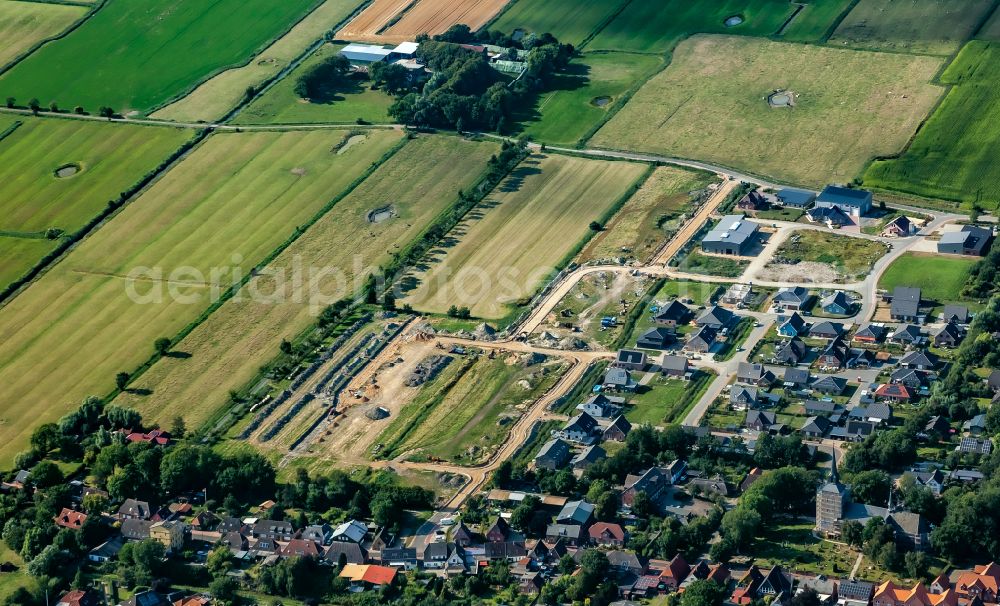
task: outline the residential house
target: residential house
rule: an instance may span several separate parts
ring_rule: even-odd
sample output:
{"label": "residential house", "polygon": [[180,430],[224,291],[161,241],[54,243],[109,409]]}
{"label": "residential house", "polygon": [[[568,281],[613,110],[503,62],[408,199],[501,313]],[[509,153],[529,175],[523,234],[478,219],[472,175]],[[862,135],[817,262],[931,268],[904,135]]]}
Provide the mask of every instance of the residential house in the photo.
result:
{"label": "residential house", "polygon": [[125,543],[125,538],[120,535],[111,538],[92,549],[88,553],[88,560],[97,563],[104,563],[116,558]]}
{"label": "residential house", "polygon": [[182,522],[174,520],[167,520],[153,523],[149,528],[149,538],[163,544],[168,553],[173,553],[182,549],[184,545],[185,531],[185,527]]}
{"label": "residential house", "polygon": [[954,348],[959,345],[964,336],[962,331],[954,322],[948,322],[932,334],[934,346],[940,348]]}
{"label": "residential house", "polygon": [[796,312],[793,312],[792,315],[781,321],[777,329],[778,335],[788,338],[794,338],[806,333],[807,329],[806,321]]}
{"label": "residential house", "polygon": [[790,367],[785,370],[783,377],[783,386],[797,389],[801,389],[806,387],[810,381],[811,375],[808,369]]}
{"label": "residential house", "polygon": [[603,441],[609,441],[624,442],[628,434],[631,430],[631,425],[623,415],[619,415],[612,423],[605,428],[601,436]]}
{"label": "residential house", "polygon": [[911,324],[903,324],[898,327],[888,339],[890,343],[906,347],[911,347],[923,345],[927,340],[919,327]]}
{"label": "residential house", "polygon": [[394,585],[397,573],[397,568],[378,565],[362,564],[348,564],[341,569],[338,576],[347,579],[350,585],[350,590],[355,592]]}
{"label": "residential house", "polygon": [[589,527],[588,534],[590,541],[594,544],[602,546],[623,546],[627,538],[627,532],[617,523],[597,522]]}
{"label": "residential house", "polygon": [[953,585],[954,590],[961,600],[973,600],[977,598],[984,603],[994,604],[1000,602],[1000,565],[991,561],[988,565],[976,565],[972,571],[964,571],[959,574]]}
{"label": "residential house", "polygon": [[847,366],[851,355],[850,349],[841,337],[831,339],[825,348],[819,354],[817,360],[821,369],[828,369],[839,370]]}
{"label": "residential house", "polygon": [[636,493],[643,492],[652,499],[657,498],[662,492],[666,488],[671,485],[675,481],[664,470],[658,467],[653,467],[639,475],[628,474],[626,478],[621,498],[623,504],[626,508],[631,507]]}
{"label": "residential house", "polygon": [[798,311],[806,308],[813,297],[809,290],[800,286],[783,288],[777,292],[773,299],[773,305],[778,308],[791,311]]}
{"label": "residential house", "polygon": [[913,234],[917,230],[912,222],[904,215],[898,215],[883,227],[880,235],[883,237],[907,237]]}
{"label": "residential house", "polygon": [[994,237],[993,230],[972,225],[964,225],[960,231],[947,232],[942,235],[937,245],[938,252],[944,254],[966,255],[971,256],[984,256],[988,253]]}
{"label": "residential house", "polygon": [[837,291],[824,298],[821,302],[821,308],[825,313],[833,315],[849,315],[852,306],[851,302],[843,291]]}
{"label": "residential house", "polygon": [[708,353],[715,345],[718,335],[718,331],[710,326],[703,326],[689,337],[683,348],[689,351],[701,353]]}
{"label": "residential house", "polygon": [[635,391],[638,385],[636,381],[632,378],[631,374],[628,370],[620,368],[610,368],[605,375],[603,383],[605,389],[613,391],[618,391],[631,392]]}
{"label": "residential house", "polygon": [[960,325],[964,325],[970,323],[970,316],[968,306],[951,304],[949,305],[945,305],[940,318],[946,323],[953,322]]}
{"label": "residential house", "polygon": [[702,240],[702,251],[709,253],[742,256],[749,255],[759,240],[759,225],[751,221],[746,220],[743,215],[729,215],[722,218],[719,222]]}
{"label": "residential house", "polygon": [[736,206],[739,210],[748,211],[755,211],[766,210],[770,207],[770,203],[763,193],[758,190],[751,190],[737,201]]}
{"label": "residential house", "polygon": [[856,406],[849,411],[848,418],[852,419],[863,420],[874,423],[885,423],[891,421],[893,417],[893,412],[891,406],[884,402],[878,402],[867,406]]}
{"label": "residential house", "polygon": [[739,385],[734,385],[730,391],[730,407],[734,410],[745,410],[757,407],[758,403],[758,388],[750,387]]}
{"label": "residential house", "polygon": [[900,367],[929,371],[935,370],[939,366],[940,362],[939,358],[934,354],[928,351],[912,351],[903,356],[899,362]]}
{"label": "residential house", "polygon": [[986,433],[987,427],[985,414],[978,414],[968,421],[964,422],[962,427],[963,431],[972,436],[981,436]]}
{"label": "residential house", "polygon": [[329,524],[324,523],[322,524],[310,525],[303,529],[299,534],[299,538],[313,541],[321,545],[327,545],[332,541],[333,529]]}
{"label": "residential house", "polygon": [[584,470],[588,468],[593,464],[598,461],[606,458],[606,451],[598,445],[592,445],[586,447],[579,453],[572,457],[570,464],[574,470]]}
{"label": "residential house", "polygon": [[776,425],[776,416],[774,412],[755,410],[749,410],[746,418],[745,425],[748,429],[760,431],[769,431],[772,426]]}
{"label": "residential house", "polygon": [[774,362],[778,364],[793,366],[797,365],[803,361],[807,355],[808,349],[805,343],[800,339],[794,338],[785,342],[778,347],[775,353]]}
{"label": "residential house", "polygon": [[842,395],[846,389],[847,383],[846,379],[828,375],[817,378],[812,385],[812,389],[818,392],[828,395]]}
{"label": "residential house", "polygon": [[659,309],[653,316],[653,320],[656,324],[670,328],[675,328],[688,322],[693,315],[690,309],[682,303],[675,299]]}
{"label": "residential house", "polygon": [[862,441],[874,432],[876,424],[871,422],[860,420],[848,420],[845,426],[832,427],[828,435],[829,438],[838,440],[858,442]]}
{"label": "residential house", "polygon": [[612,396],[608,396],[602,393],[598,393],[576,407],[577,410],[584,412],[595,418],[610,418],[616,416],[621,410],[626,402],[624,398]]}
{"label": "residential house", "polygon": [[813,223],[821,223],[832,229],[835,229],[846,226],[853,225],[854,221],[843,211],[839,208],[833,207],[824,207],[820,208],[813,208],[807,211],[806,218]]}
{"label": "residential house", "polygon": [[664,583],[666,591],[676,592],[687,578],[691,572],[691,568],[681,555],[677,554],[666,566],[659,576],[660,580]]}
{"label": "residential house", "polygon": [[567,442],[561,439],[555,438],[545,443],[534,459],[536,468],[545,469],[553,471],[561,469],[571,457],[570,446]]}
{"label": "residential house", "polygon": [[595,509],[594,505],[584,500],[578,500],[566,503],[556,517],[556,522],[562,524],[573,524],[581,526],[587,526],[591,520]]}
{"label": "residential house", "polygon": [[599,426],[598,421],[586,413],[581,413],[571,418],[560,430],[553,431],[554,437],[573,442],[590,444],[593,441]]}
{"label": "residential house", "polygon": [[396,548],[388,548],[381,551],[380,558],[381,564],[404,570],[413,570],[417,568],[418,560],[415,548],[406,548],[398,547]]}
{"label": "residential house", "polygon": [[761,469],[754,467],[750,471],[740,484],[739,488],[741,493],[745,492],[751,486],[763,475],[763,471]]}
{"label": "residential house", "polygon": [[854,189],[833,185],[827,185],[815,200],[815,208],[836,208],[853,217],[858,218],[865,216],[870,212],[873,204],[873,196],[871,192],[864,190]]}
{"label": "residential house", "polygon": [[[266,539],[274,541],[288,541],[292,539],[295,533],[294,528],[291,523],[287,521],[269,520],[259,520],[252,525],[251,536],[258,539]],[[349,523],[345,523],[335,530],[333,540],[339,540],[336,532]],[[361,524],[356,522],[354,524]]]}
{"label": "residential house", "polygon": [[127,540],[144,540],[150,538],[150,529],[154,522],[148,520],[134,519],[128,519],[121,522],[120,530],[123,537]]}
{"label": "residential house", "polygon": [[752,284],[746,283],[735,283],[730,286],[721,299],[724,304],[740,307],[746,306],[752,299],[754,293]]}
{"label": "residential house", "polygon": [[60,597],[55,606],[98,606],[103,602],[94,591],[83,590],[72,590]]}
{"label": "residential house", "polygon": [[934,495],[939,495],[944,491],[946,479],[943,472],[937,468],[930,471],[917,471],[913,470],[909,471],[904,474],[912,477],[916,485],[927,487]]}
{"label": "residential house", "polygon": [[647,349],[653,349],[660,350],[665,349],[676,340],[673,330],[661,326],[652,328],[644,332],[637,338],[636,347]]}
{"label": "residential house", "polygon": [[170,443],[171,437],[169,433],[161,430],[156,429],[146,433],[139,431],[132,431],[122,430],[126,435],[126,441],[134,443],[146,443],[158,446],[165,446]]}
{"label": "residential house", "polygon": [[488,561],[503,560],[511,562],[516,562],[527,555],[527,549],[522,541],[507,541],[505,542],[490,542],[485,545],[485,556]]}
{"label": "residential house", "polygon": [[886,581],[875,588],[871,606],[958,606],[957,593],[948,590],[940,594],[933,594],[929,592],[923,582],[919,582],[911,588],[907,588],[897,585],[891,581]]}
{"label": "residential house", "polygon": [[815,193],[809,191],[791,188],[783,188],[776,193],[776,197],[783,206],[804,209],[809,207],[814,201],[816,197]]}
{"label": "residential house", "polygon": [[502,543],[507,541],[511,536],[511,530],[507,522],[503,518],[498,516],[491,527],[487,531],[485,535],[488,543]]}
{"label": "residential house", "polygon": [[761,364],[756,363],[740,362],[738,366],[737,376],[737,380],[744,383],[764,388],[772,386],[776,381],[775,375],[769,370]]}
{"label": "residential house", "polygon": [[687,486],[689,490],[705,495],[713,494],[718,495],[723,497],[727,497],[729,493],[729,489],[724,480],[717,476],[712,478],[697,478],[691,479]]}
{"label": "residential house", "polygon": [[919,324],[923,322],[924,317],[920,310],[921,298],[921,289],[912,287],[898,286],[893,291],[890,309],[890,317],[895,321],[915,323]]}
{"label": "residential house", "polygon": [[852,338],[853,341],[869,345],[874,345],[880,343],[885,339],[888,329],[882,324],[868,324],[856,331]]}
{"label": "residential house", "polygon": [[[361,544],[352,542],[344,541],[340,542],[334,541],[327,547],[323,553],[323,559],[331,564],[338,565],[342,562],[352,564],[363,564],[368,561],[369,556],[367,552]],[[383,551],[382,556],[383,563],[386,563],[386,555]]]}
{"label": "residential house", "polygon": [[664,354],[660,360],[659,365],[662,375],[673,378],[685,378],[689,371],[689,362],[687,358],[683,356]]}
{"label": "residential house", "polygon": [[151,510],[148,502],[128,498],[122,503],[117,512],[117,516],[119,521],[131,519],[139,519],[148,520],[151,516]]}
{"label": "residential house", "polygon": [[[643,574],[646,570],[646,566],[640,558],[635,553],[616,550],[606,552],[606,554],[611,570],[620,574],[632,574],[638,576]],[[584,550],[580,550],[577,555],[582,556]]]}
{"label": "residential house", "polygon": [[316,542],[312,540],[297,538],[299,539],[293,539],[284,545],[281,549],[280,553],[282,557],[301,557],[313,559],[319,559],[320,555],[323,551],[320,545]]}
{"label": "residential house", "polygon": [[989,455],[993,449],[993,442],[988,438],[962,437],[959,446],[955,449],[961,453]]}
{"label": "residential house", "polygon": [[936,439],[947,439],[951,434],[951,426],[947,419],[939,415],[932,416],[925,426],[924,433],[929,437]]}
{"label": "residential house", "polygon": [[834,339],[842,335],[844,331],[843,324],[826,321],[813,324],[809,331],[809,336],[815,338],[830,339]]}
{"label": "residential house", "polygon": [[623,349],[618,351],[616,358],[613,364],[616,368],[621,368],[629,370],[640,371],[645,368],[647,361],[645,352],[627,349]]}
{"label": "residential house", "polygon": [[88,517],[87,514],[64,507],[58,515],[53,519],[56,525],[64,528],[77,529],[82,528]]}
{"label": "residential house", "polygon": [[878,386],[874,392],[874,396],[879,399],[898,403],[906,403],[911,401],[915,398],[915,394],[910,388],[905,385],[896,383],[886,383]]}
{"label": "residential house", "polygon": [[806,415],[830,417],[838,417],[846,412],[843,406],[833,402],[812,400],[804,403],[803,405]]}
{"label": "residential house", "polygon": [[732,312],[716,305],[709,308],[695,321],[697,325],[703,327],[709,327],[717,331],[730,327],[737,321],[738,317]]}
{"label": "residential house", "polygon": [[913,368],[897,368],[890,374],[890,382],[904,385],[913,390],[918,390],[927,384],[929,379],[929,373]]}
{"label": "residential house", "polygon": [[833,425],[831,421],[826,417],[822,416],[810,416],[805,422],[800,431],[804,436],[815,438],[820,438],[824,437]]}

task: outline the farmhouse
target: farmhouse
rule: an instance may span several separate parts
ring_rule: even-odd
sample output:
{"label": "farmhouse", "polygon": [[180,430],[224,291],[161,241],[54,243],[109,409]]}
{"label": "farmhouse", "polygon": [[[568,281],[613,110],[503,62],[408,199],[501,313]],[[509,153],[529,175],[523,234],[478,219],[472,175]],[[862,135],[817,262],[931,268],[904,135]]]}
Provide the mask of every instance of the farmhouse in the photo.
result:
{"label": "farmhouse", "polygon": [[758,241],[759,226],[755,223],[747,220],[741,215],[729,215],[724,217],[705,237],[702,242],[702,248],[704,252],[729,255],[747,256]]}
{"label": "farmhouse", "polygon": [[836,208],[853,217],[859,218],[869,213],[872,207],[873,195],[869,191],[853,189],[833,185],[829,185],[817,196],[815,204],[816,208]]}
{"label": "farmhouse", "polygon": [[975,256],[985,256],[991,245],[994,237],[993,230],[971,225],[964,225],[961,231],[950,232],[944,233],[938,243],[937,247],[938,253]]}
{"label": "farmhouse", "polygon": [[783,206],[804,209],[809,207],[816,200],[816,194],[810,191],[791,188],[784,188],[777,192],[776,197]]}

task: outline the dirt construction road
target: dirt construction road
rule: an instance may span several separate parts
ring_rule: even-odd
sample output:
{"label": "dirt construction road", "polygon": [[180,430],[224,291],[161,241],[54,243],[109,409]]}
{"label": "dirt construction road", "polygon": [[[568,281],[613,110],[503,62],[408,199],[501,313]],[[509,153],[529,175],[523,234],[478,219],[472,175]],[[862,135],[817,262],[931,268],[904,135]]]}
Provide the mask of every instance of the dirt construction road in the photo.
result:
{"label": "dirt construction road", "polygon": [[738,186],[739,182],[735,180],[725,179],[706,203],[702,205],[694,216],[685,224],[654,258],[650,265],[666,265],[688,242],[704,225],[715,211],[728,197],[733,190]]}

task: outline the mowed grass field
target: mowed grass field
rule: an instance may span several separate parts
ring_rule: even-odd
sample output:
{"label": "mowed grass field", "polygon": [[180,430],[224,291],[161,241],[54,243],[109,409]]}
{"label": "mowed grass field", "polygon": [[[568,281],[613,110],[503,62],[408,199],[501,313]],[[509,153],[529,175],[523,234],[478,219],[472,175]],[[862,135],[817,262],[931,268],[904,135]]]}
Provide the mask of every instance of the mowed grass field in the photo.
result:
{"label": "mowed grass field", "polygon": [[109,106],[118,111],[148,111],[183,93],[218,70],[245,63],[256,53],[286,31],[316,4],[316,0],[219,0],[207,3],[196,0],[114,0],[101,7],[95,15],[66,37],[46,45],[0,76],[0,97],[13,96],[25,102],[32,97],[38,98],[44,106],[53,100],[66,109],[79,105],[95,114],[100,106]]}
{"label": "mowed grass field", "polygon": [[651,55],[611,52],[613,53],[587,53],[573,60],[568,70],[557,75],[551,90],[539,95],[533,106],[527,109],[521,117],[524,125],[524,134],[538,141],[571,145],[584,137],[603,120],[619,98],[638,83],[653,74],[662,64],[662,58]]}
{"label": "mowed grass field", "polygon": [[[747,37],[698,35],[683,42],[675,49],[672,65],[649,80],[589,142],[600,147],[662,153],[713,162],[802,185],[818,186],[831,182],[849,182],[858,175],[872,157],[899,153],[943,90],[929,83],[941,62],[938,58],[837,49],[812,45],[797,45]],[[765,98],[776,88],[795,92],[795,108],[771,108]]]}
{"label": "mowed grass field", "polygon": [[383,91],[370,89],[370,82],[366,80],[351,80],[339,89],[331,92],[328,98],[305,100],[294,93],[295,84],[301,73],[338,52],[344,45],[325,44],[298,67],[239,113],[233,122],[237,124],[258,124],[355,123],[359,118],[372,123],[388,123],[392,121],[387,111],[395,99]]}
{"label": "mowed grass field", "polygon": [[511,304],[531,295],[539,286],[591,232],[589,222],[601,220],[608,211],[648,169],[644,164],[584,159],[552,155],[536,155],[527,159],[449,234],[448,242],[432,251],[425,260],[427,268],[406,277],[417,286],[404,300],[420,311],[445,312],[451,305],[468,306],[475,317],[497,319],[509,313]]}
{"label": "mowed grass field", "polygon": [[[702,0],[695,2],[688,0],[665,0],[660,2],[632,1],[586,45],[588,50],[613,50],[639,52],[666,52],[689,35],[697,33],[721,33],[762,36],[774,35],[796,7],[785,0]],[[743,22],[730,28],[725,25],[726,18],[739,15],[743,18]]]}
{"label": "mowed grass field", "polygon": [[954,303],[966,303],[960,295],[971,268],[978,260],[974,258],[936,255],[928,253],[917,253],[909,252],[899,257],[888,267],[879,280],[878,287],[890,292],[898,286],[921,287],[922,299],[934,301],[939,304]]}
{"label": "mowed grass field", "polygon": [[325,0],[321,5],[296,24],[293,28],[245,65],[224,71],[199,86],[187,96],[154,113],[155,118],[180,121],[216,120],[222,117],[242,100],[248,87],[259,87],[262,83],[278,74],[326,33],[344,21],[360,4],[361,0]]}
{"label": "mowed grass field", "polygon": [[0,39],[3,43],[0,47],[0,67],[5,66],[32,49],[35,45],[60,33],[77,21],[85,16],[89,9],[87,7],[55,4],[48,4],[10,0],[1,0],[0,5]]}
{"label": "mowed grass field", "polygon": [[959,3],[952,0],[860,0],[843,20],[829,40],[829,44],[868,49],[948,55],[955,52],[965,40],[969,39],[993,8],[994,0],[963,0]]}
{"label": "mowed grass field", "polygon": [[647,260],[666,239],[668,230],[679,227],[681,216],[692,207],[689,192],[705,187],[715,179],[713,175],[667,166],[657,168],[640,188],[581,252],[578,261],[612,259],[624,256]]}
{"label": "mowed grass field", "polygon": [[951,90],[902,155],[897,158],[873,163],[864,175],[864,183],[869,186],[902,191],[927,197],[969,202],[979,199],[988,208],[995,209],[1000,196],[1000,162],[995,151],[1000,145],[1000,98],[996,95],[1000,87],[1000,42],[972,41],[966,45],[940,78],[943,83],[952,85]]}
{"label": "mowed grass field", "polygon": [[625,0],[516,0],[489,28],[510,34],[519,29],[525,32],[537,34],[552,33],[560,42],[572,44],[577,47],[613,15],[625,4]]}
{"label": "mowed grass field", "polygon": [[[94,121],[44,119],[18,116],[19,126],[0,140],[0,231],[37,232],[54,227],[71,233],[81,228],[111,201],[154,169],[194,134],[188,129],[117,124]],[[69,164],[76,165],[80,172],[60,179],[55,171]],[[14,122],[13,118],[5,116],[0,122],[0,132],[5,129],[4,124]]]}
{"label": "mowed grass field", "polygon": [[786,41],[805,42],[823,41],[833,33],[834,25],[838,19],[851,7],[853,0],[813,0],[803,5],[803,9],[794,17],[781,33],[781,39]]}
{"label": "mowed grass field", "polygon": [[[457,200],[457,189],[471,186],[484,169],[490,156],[498,150],[497,144],[469,142],[450,137],[422,137],[409,142],[333,208],[269,265],[264,277],[252,281],[238,296],[222,305],[210,318],[179,343],[176,349],[191,357],[163,358],[136,382],[135,388],[151,390],[149,395],[123,394],[118,400],[164,423],[181,413],[192,428],[200,425],[225,403],[230,389],[238,389],[251,380],[261,366],[277,355],[281,339],[291,339],[315,322],[317,314],[328,305],[360,287],[364,276],[389,260],[392,254],[420,235],[441,211]],[[359,168],[367,166],[401,138],[396,131],[369,131],[367,141],[351,148],[349,154],[356,154]],[[325,273],[313,280],[307,274],[296,290],[289,282],[278,288],[274,279],[265,276],[284,273],[289,277],[296,266],[307,272],[312,268]],[[397,216],[379,223],[369,223],[368,212],[391,203]],[[277,294],[271,301],[254,299],[250,293]]]}
{"label": "mowed grass field", "polygon": [[[102,395],[113,389],[115,373],[132,370],[151,356],[153,340],[174,335],[207,309],[213,291],[208,281],[228,285],[234,277],[230,271],[213,275],[211,268],[231,268],[237,264],[246,272],[292,235],[296,227],[311,218],[371,164],[368,155],[329,152],[345,133],[317,132],[218,134],[211,137],[123,211],[0,310],[0,379],[5,387],[0,402],[0,460],[6,464],[24,447],[35,424],[58,419],[88,395]],[[133,283],[121,277],[140,267],[162,270],[162,278],[145,271]],[[172,275],[173,270],[183,267],[190,269]]]}
{"label": "mowed grass field", "polygon": [[482,462],[505,437],[510,426],[528,405],[550,389],[567,368],[566,363],[558,361],[526,365],[527,356],[500,354],[492,359],[483,354],[473,358],[456,358],[425,386],[379,436],[378,442],[385,445],[379,456],[383,458],[392,458],[406,454],[409,459],[435,458],[459,464],[474,464]]}
{"label": "mowed grass field", "polygon": [[28,238],[0,236],[0,289],[7,287],[10,283],[22,276],[58,245],[56,241],[39,238]]}

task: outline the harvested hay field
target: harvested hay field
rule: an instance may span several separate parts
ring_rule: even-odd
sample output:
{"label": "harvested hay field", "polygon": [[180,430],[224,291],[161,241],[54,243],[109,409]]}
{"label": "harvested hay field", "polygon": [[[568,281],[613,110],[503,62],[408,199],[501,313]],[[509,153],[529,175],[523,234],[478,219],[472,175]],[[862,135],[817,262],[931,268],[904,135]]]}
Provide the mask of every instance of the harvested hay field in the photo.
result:
{"label": "harvested hay field", "polygon": [[431,381],[418,388],[418,392],[379,436],[378,442],[384,445],[378,456],[387,459],[402,457],[411,460],[443,460],[458,464],[471,465],[484,462],[505,439],[509,428],[534,402],[550,389],[568,368],[568,363],[561,360],[550,360],[536,354],[490,353],[472,350],[469,355],[457,357]]}
{"label": "harvested hay field", "polygon": [[94,113],[103,105],[122,113],[150,111],[172,100],[220,70],[244,64],[308,13],[318,0],[219,0],[212,2],[165,0],[116,0],[107,3],[69,35],[45,45],[0,76],[0,98],[12,96],[25,100],[35,96],[45,104],[55,100],[63,109],[79,105]]}
{"label": "harvested hay field", "polygon": [[648,261],[658,248],[678,230],[686,218],[690,217],[697,207],[697,198],[692,199],[690,192],[702,190],[715,180],[714,175],[668,166],[657,168],[639,189],[582,251],[577,262],[623,258]]}
{"label": "harvested hay field", "polygon": [[940,78],[943,83],[952,85],[951,90],[908,147],[898,158],[874,162],[865,174],[864,185],[910,193],[925,197],[971,203],[978,200],[988,210],[996,210],[996,201],[1000,199],[1000,163],[995,152],[1000,144],[1000,105],[995,98],[1000,86],[1000,42],[972,41],[966,45]]}
{"label": "harvested hay field", "polygon": [[993,0],[965,0],[959,3],[952,0],[860,0],[841,22],[828,43],[832,45],[887,51],[949,55],[958,50],[962,43],[969,39],[994,6]]}
{"label": "harvested hay field", "polygon": [[222,118],[242,100],[248,87],[256,87],[278,74],[325,34],[345,20],[358,5],[358,0],[326,0],[284,35],[243,66],[226,70],[200,85],[188,95],[152,114],[153,118],[190,122],[201,120],[212,121]]}
{"label": "harvested hay field", "polygon": [[[186,357],[163,358],[136,382],[136,387],[151,392],[145,395],[123,394],[119,400],[164,423],[180,413],[193,428],[212,416],[226,401],[230,389],[240,389],[256,375],[261,366],[277,356],[281,340],[294,338],[316,321],[316,316],[328,305],[362,287],[364,275],[392,259],[392,255],[420,235],[440,212],[456,201],[456,189],[473,185],[498,145],[463,141],[449,137],[422,137],[408,143],[380,167],[267,266],[265,274],[246,285],[241,293],[261,292],[274,294],[272,302],[239,295],[228,301],[176,346]],[[397,131],[368,131],[369,141],[352,146],[344,158],[355,158],[360,172],[401,138]],[[287,281],[277,286],[271,275],[289,275],[297,267],[317,270],[316,278],[296,285]],[[370,211],[385,205],[391,199],[396,217],[374,224],[366,219]]]}
{"label": "harvested hay field", "polygon": [[[135,369],[152,356],[154,339],[176,335],[207,309],[213,292],[232,282],[233,273],[213,274],[210,268],[241,268],[245,270],[261,262],[368,167],[373,159],[358,145],[343,155],[329,152],[345,132],[300,132],[213,135],[130,205],[4,307],[0,317],[0,380],[5,385],[0,404],[0,461],[8,465],[17,451],[24,448],[35,425],[57,419],[89,395],[104,395],[113,389],[116,373]],[[144,270],[135,280],[123,279],[136,268],[162,268],[162,275]],[[300,177],[289,172],[292,167],[306,167],[306,173]],[[189,269],[172,275],[179,266]]]}
{"label": "harvested hay field", "polygon": [[382,41],[376,35],[389,26],[397,15],[415,2],[415,0],[374,0],[366,9],[337,32],[336,36],[337,40],[362,41]]}
{"label": "harvested hay field", "polygon": [[[54,120],[18,116],[19,125],[0,141],[0,231],[36,232],[55,227],[71,233],[78,230],[105,208],[108,203],[154,169],[193,135],[193,130],[75,120]],[[76,167],[75,174],[61,178],[56,171],[65,166]],[[0,123],[0,133],[6,128]]]}
{"label": "harvested hay field", "polygon": [[530,296],[592,232],[588,226],[591,221],[600,221],[646,172],[646,164],[585,159],[552,155],[535,155],[526,160],[450,233],[446,243],[431,251],[425,261],[427,268],[406,277],[404,283],[411,291],[404,300],[417,309],[444,313],[451,305],[468,306],[475,317],[499,319],[511,312],[510,306]]}
{"label": "harvested hay field", "polygon": [[468,24],[474,32],[491,19],[510,0],[375,0],[369,7],[337,33],[337,38],[343,40],[394,43],[413,40],[418,34],[441,34],[454,24]]}
{"label": "harvested hay field", "polygon": [[[650,79],[590,141],[599,147],[661,153],[712,162],[802,185],[819,186],[831,182],[848,182],[857,176],[872,157],[899,153],[943,91],[929,83],[942,62],[936,58],[782,43],[747,37],[721,36],[694,36],[676,48],[671,66]],[[796,91],[794,108],[771,108],[765,98],[776,89]]]}
{"label": "harvested hay field", "polygon": [[81,6],[24,2],[13,0],[4,0],[0,5],[0,39],[3,43],[0,47],[0,67],[7,65],[32,49],[35,45],[60,33],[87,14],[88,8]]}

